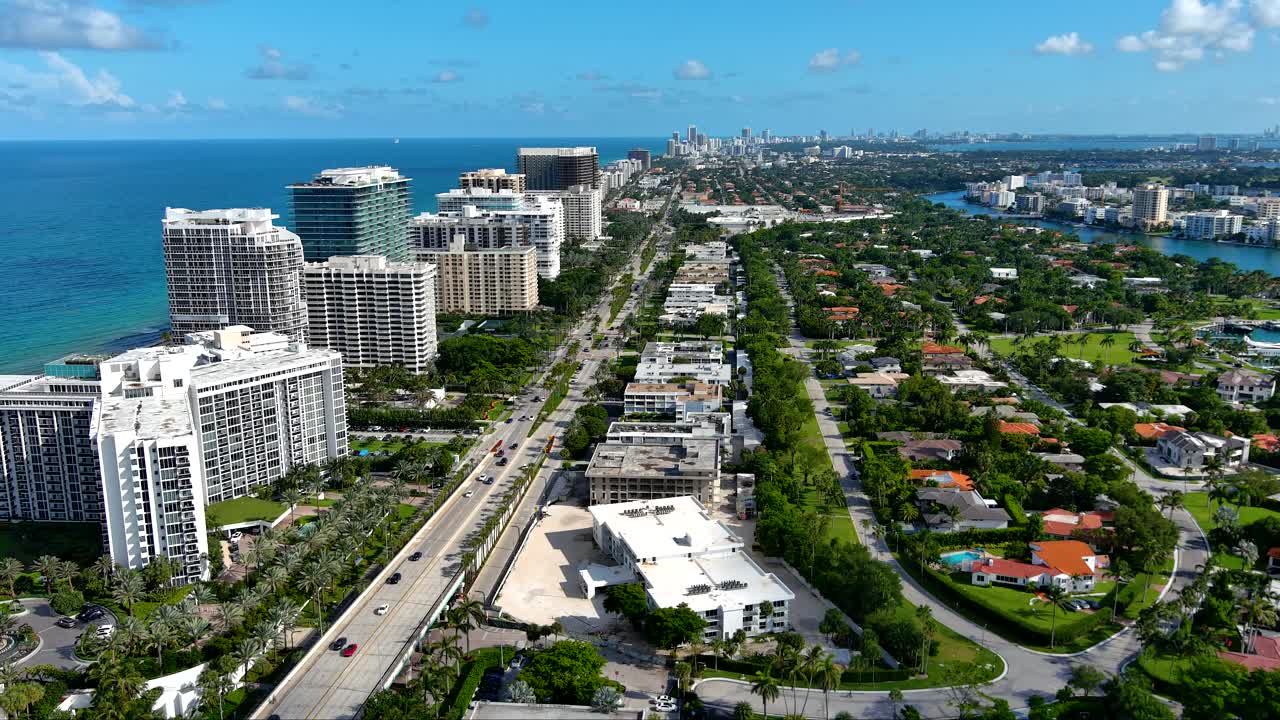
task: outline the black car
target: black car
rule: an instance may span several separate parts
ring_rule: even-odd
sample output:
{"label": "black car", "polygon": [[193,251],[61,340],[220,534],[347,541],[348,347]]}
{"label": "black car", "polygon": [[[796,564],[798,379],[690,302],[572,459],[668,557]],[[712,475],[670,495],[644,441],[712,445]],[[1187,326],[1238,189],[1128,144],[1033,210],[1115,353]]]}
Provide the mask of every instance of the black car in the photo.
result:
{"label": "black car", "polygon": [[340,637],[332,641],[329,645],[329,649],[335,651],[342,650],[346,646],[347,642],[347,637]]}
{"label": "black car", "polygon": [[68,616],[66,617],[62,617],[57,620],[55,624],[60,627],[70,629],[78,626],[76,619]]}
{"label": "black car", "polygon": [[387,584],[398,584],[402,578],[402,574],[400,572],[396,572],[387,579]]}
{"label": "black car", "polygon": [[82,612],[78,617],[76,618],[82,622],[88,622],[99,619],[105,615],[105,611],[101,608],[95,607]]}
{"label": "black car", "polygon": [[418,561],[423,557],[423,553],[420,551],[416,551],[409,556],[409,561]]}

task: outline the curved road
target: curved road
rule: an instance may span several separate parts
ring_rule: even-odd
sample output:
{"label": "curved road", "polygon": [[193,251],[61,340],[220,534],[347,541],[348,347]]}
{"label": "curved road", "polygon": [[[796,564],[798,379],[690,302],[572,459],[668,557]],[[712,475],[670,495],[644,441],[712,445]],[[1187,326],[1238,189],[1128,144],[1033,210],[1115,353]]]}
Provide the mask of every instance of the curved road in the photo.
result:
{"label": "curved road", "polygon": [[[931,595],[898,565],[881,536],[861,537],[874,556],[896,568],[903,580],[903,594],[912,604],[929,606],[936,620],[969,639],[997,653],[1005,662],[1005,671],[998,680],[979,689],[984,696],[1006,699],[1014,709],[1025,709],[1032,694],[1049,698],[1066,683],[1073,664],[1087,664],[1114,675],[1142,649],[1134,631],[1126,629],[1085,651],[1070,655],[1053,655],[1030,650],[992,633]],[[811,376],[805,383],[829,454],[846,490],[851,518],[861,535],[863,519],[872,519],[870,505],[862,493],[857,473],[835,421],[825,412],[829,407],[820,383]],[[1208,559],[1207,542],[1193,518],[1183,509],[1172,516],[1180,531],[1173,580],[1163,593],[1178,592],[1196,576],[1196,568]],[[846,711],[859,718],[892,718],[894,709],[885,692],[838,692],[829,697],[831,714]],[[706,703],[730,708],[740,701],[748,701],[758,710],[763,708],[746,683],[711,678],[696,684],[698,695]],[[915,707],[926,718],[954,718],[957,692],[949,688],[904,691],[905,702]],[[1129,462],[1138,484],[1159,493],[1181,488],[1181,484],[1156,480]],[[813,717],[822,717],[823,707],[821,693],[811,693],[805,713]],[[788,350],[793,356],[804,357],[803,337],[793,332]],[[804,691],[785,691],[800,696],[803,705]],[[774,711],[784,706],[781,699],[773,704]],[[791,299],[784,286],[780,285],[789,304]]]}

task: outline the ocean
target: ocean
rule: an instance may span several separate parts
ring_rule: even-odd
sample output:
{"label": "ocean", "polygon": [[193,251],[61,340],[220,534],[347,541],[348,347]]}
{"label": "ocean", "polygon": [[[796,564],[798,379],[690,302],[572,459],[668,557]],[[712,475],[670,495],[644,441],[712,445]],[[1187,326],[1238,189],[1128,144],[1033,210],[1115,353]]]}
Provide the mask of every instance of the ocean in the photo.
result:
{"label": "ocean", "polygon": [[324,168],[389,164],[413,179],[415,213],[435,210],[435,194],[456,186],[459,171],[490,167],[513,169],[518,146],[597,146],[602,164],[625,157],[628,149],[646,148],[656,155],[664,150],[665,138],[587,138],[401,139],[398,144],[389,139],[46,142],[0,142],[0,165],[9,176],[0,209],[0,373],[34,372],[44,363],[71,352],[109,352],[154,342],[167,327],[167,306],[160,223],[165,208],[270,207],[282,217],[276,222],[290,227],[286,185],[308,179]]}

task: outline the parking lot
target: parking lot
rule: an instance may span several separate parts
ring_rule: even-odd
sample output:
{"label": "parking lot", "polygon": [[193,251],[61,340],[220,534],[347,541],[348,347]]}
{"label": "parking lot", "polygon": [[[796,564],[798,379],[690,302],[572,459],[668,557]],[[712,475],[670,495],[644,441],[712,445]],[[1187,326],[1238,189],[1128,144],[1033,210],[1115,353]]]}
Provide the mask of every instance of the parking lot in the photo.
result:
{"label": "parking lot", "polygon": [[115,625],[116,619],[108,610],[102,618],[86,623],[78,623],[76,628],[61,628],[54,623],[62,616],[52,609],[46,599],[27,599],[22,602],[29,611],[13,618],[18,624],[30,624],[40,638],[40,645],[37,651],[27,660],[19,664],[26,666],[49,664],[66,669],[74,669],[84,664],[74,658],[73,651],[78,637],[84,632],[100,625]]}
{"label": "parking lot", "polygon": [[594,546],[591,536],[591,517],[586,508],[567,505],[553,505],[546,508],[546,515],[530,535],[495,604],[512,617],[528,622],[548,624],[558,620],[570,634],[607,631],[615,628],[619,619],[603,611],[603,595],[599,594],[591,601],[585,598],[579,584],[578,570],[586,562],[615,564]]}

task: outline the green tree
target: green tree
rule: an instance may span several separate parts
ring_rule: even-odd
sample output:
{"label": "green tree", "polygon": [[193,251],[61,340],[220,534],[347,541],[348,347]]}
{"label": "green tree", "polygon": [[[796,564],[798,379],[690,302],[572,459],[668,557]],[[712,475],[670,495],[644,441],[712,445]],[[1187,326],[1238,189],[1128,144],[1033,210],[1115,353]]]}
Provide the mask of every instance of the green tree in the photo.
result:
{"label": "green tree", "polygon": [[606,588],[603,606],[607,612],[623,616],[630,620],[633,626],[638,629],[643,627],[645,617],[648,613],[648,607],[646,594],[642,585],[638,583],[629,583]]}
{"label": "green tree", "polygon": [[706,626],[706,620],[690,609],[687,604],[682,603],[674,608],[660,608],[649,613],[644,621],[644,632],[646,639],[658,647],[671,648],[694,641],[702,637],[702,632]]}
{"label": "green tree", "polygon": [[769,702],[778,700],[781,690],[777,679],[772,676],[769,670],[765,669],[757,672],[753,678],[750,692],[760,697],[762,702],[764,720],[768,720],[768,706]]}
{"label": "green tree", "polygon": [[1090,693],[1102,686],[1107,677],[1104,672],[1090,665],[1082,664],[1072,665],[1071,672],[1068,681],[1068,686],[1080,691],[1084,697],[1088,697]]}
{"label": "green tree", "polygon": [[0,579],[8,586],[8,593],[10,597],[16,598],[16,593],[15,586],[17,578],[23,574],[24,570],[22,563],[15,558],[7,557],[0,560]]}
{"label": "green tree", "polygon": [[596,689],[605,683],[599,674],[605,663],[604,659],[590,643],[572,640],[563,640],[535,653],[519,675],[534,691],[539,701],[544,703],[589,705]]}

